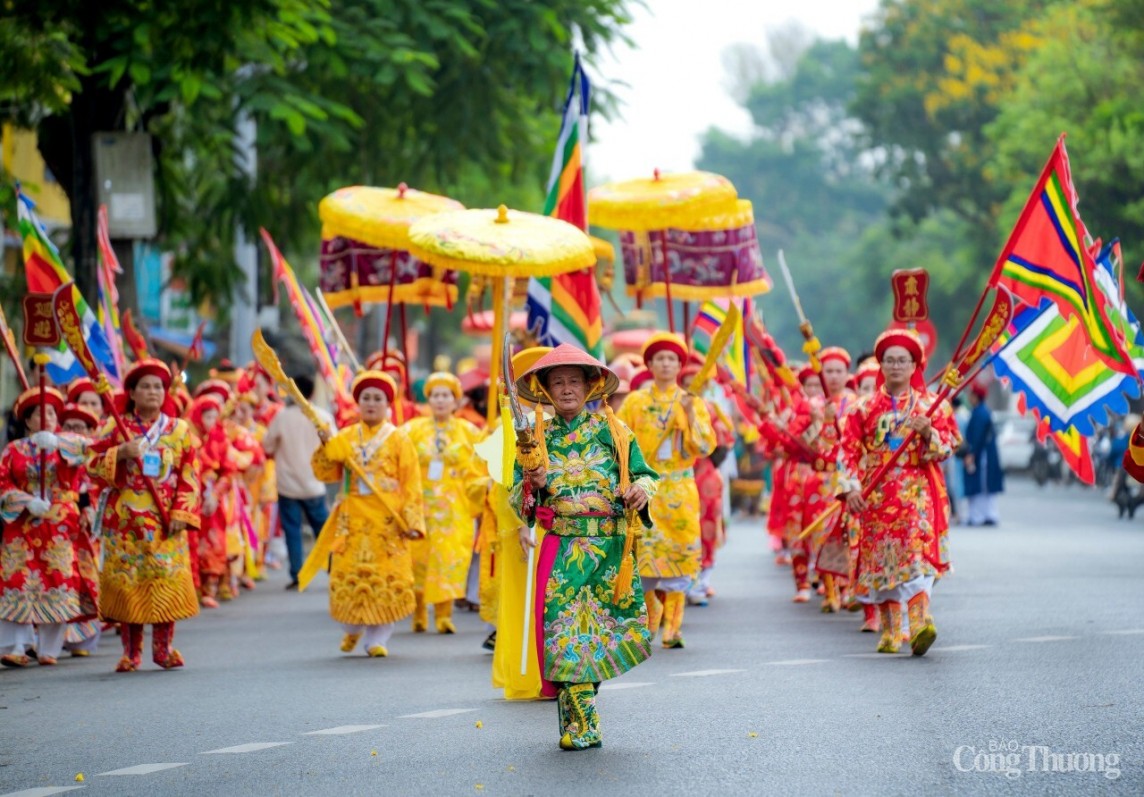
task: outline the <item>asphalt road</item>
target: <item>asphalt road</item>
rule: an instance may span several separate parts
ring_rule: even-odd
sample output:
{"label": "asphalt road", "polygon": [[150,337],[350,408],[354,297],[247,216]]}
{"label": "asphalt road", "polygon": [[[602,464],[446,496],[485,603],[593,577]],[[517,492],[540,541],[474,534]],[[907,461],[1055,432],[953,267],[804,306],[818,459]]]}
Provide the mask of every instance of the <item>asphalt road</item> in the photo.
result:
{"label": "asphalt road", "polygon": [[474,614],[459,615],[457,636],[396,634],[385,660],[339,654],[340,631],[327,616],[324,581],[302,595],[283,592],[281,573],[240,600],[178,626],[177,643],[189,663],[182,671],[114,674],[119,642],[112,635],[93,658],[62,660],[58,667],[0,671],[0,796],[44,797],[74,788],[74,795],[308,795],[819,794],[872,795],[1144,793],[1144,694],[1139,663],[1144,656],[1144,521],[1116,521],[1114,507],[1078,488],[1042,490],[1014,480],[1002,502],[1005,523],[997,529],[953,529],[954,574],[937,586],[933,607],[940,638],[926,657],[874,655],[875,635],[858,633],[860,614],[821,615],[815,605],[793,605],[790,572],[772,564],[760,522],[736,524],[717,567],[713,603],[686,612],[686,650],[661,651],[600,694],[604,749],[573,754],[557,750],[555,707],[550,703],[508,703],[489,684],[490,656],[479,649],[486,632]]}

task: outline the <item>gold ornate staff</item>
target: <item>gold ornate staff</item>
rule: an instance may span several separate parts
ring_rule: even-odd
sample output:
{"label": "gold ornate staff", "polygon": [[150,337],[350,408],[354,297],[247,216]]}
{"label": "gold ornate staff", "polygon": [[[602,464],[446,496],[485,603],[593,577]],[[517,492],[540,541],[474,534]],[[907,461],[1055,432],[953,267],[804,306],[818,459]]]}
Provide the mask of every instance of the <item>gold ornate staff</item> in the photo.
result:
{"label": "gold ornate staff", "polygon": [[[277,383],[284,388],[306,417],[318,430],[328,430],[326,423],[319,415],[311,403],[304,397],[294,381],[287,376],[275,351],[265,340],[260,329],[256,329],[251,340],[253,353],[256,360]],[[408,525],[400,511],[393,503],[390,494],[381,490],[357,460],[351,457],[344,463],[381,501],[383,505],[390,513],[403,534],[409,531]]]}

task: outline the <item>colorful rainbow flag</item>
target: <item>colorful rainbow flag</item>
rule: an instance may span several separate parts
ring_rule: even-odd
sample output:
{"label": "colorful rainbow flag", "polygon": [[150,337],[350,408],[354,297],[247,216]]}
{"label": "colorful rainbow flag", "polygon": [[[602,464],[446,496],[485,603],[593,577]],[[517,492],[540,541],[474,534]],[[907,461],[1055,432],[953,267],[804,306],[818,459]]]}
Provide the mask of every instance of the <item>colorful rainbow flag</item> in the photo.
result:
{"label": "colorful rainbow flag", "polygon": [[[528,328],[533,331],[539,345],[573,344],[599,358],[603,355],[601,302],[593,268],[568,274],[530,279],[527,292]],[[587,143],[591,88],[577,53],[547,189],[543,214],[564,220],[587,232],[588,225],[584,171],[584,148]]]}
{"label": "colorful rainbow flag", "polygon": [[1077,319],[1081,333],[1106,365],[1120,373],[1135,376],[1136,371],[1121,332],[1110,321],[1107,297],[1095,288],[1095,264],[1087,246],[1087,231],[1076,209],[1077,200],[1062,136],[1058,141],[995,266],[988,285],[1007,288],[1021,301],[1033,308],[1039,307],[1044,298],[1052,301],[1065,317]]}
{"label": "colorful rainbow flag", "polygon": [[1089,444],[1087,437],[1081,435],[1075,427],[1071,427],[1066,431],[1054,431],[1050,430],[1047,423],[1043,423],[1038,426],[1038,440],[1043,444],[1047,438],[1051,438],[1061,452],[1063,460],[1083,483],[1090,485],[1095,484],[1095,469]]}
{"label": "colorful rainbow flag", "polygon": [[[72,280],[56,248],[47,235],[46,231],[34,212],[34,202],[17,187],[17,206],[18,228],[23,240],[26,279],[29,292],[50,294]],[[73,284],[76,308],[81,315],[87,343],[95,361],[114,383],[119,383],[119,371],[106,335],[98,319],[77,289]],[[51,358],[46,368],[48,377],[56,384],[61,385],[86,374],[82,366],[68,347],[67,342],[62,340],[58,348],[46,351]]]}
{"label": "colorful rainbow flag", "polygon": [[[710,348],[711,341],[719,328],[726,319],[730,302],[738,300],[727,299],[706,301],[700,307],[692,326],[691,342],[694,350],[705,356]],[[726,368],[733,380],[749,388],[751,369],[745,333],[744,324],[739,324],[734,330],[731,338],[719,359],[719,363]],[[744,319],[751,318],[751,298],[743,298],[741,308]]]}
{"label": "colorful rainbow flag", "polygon": [[1039,420],[1037,435],[1042,443],[1050,437],[1069,466],[1082,482],[1094,484],[1095,470],[1087,436],[1095,433],[1097,426],[1111,424],[1113,415],[1125,415],[1130,409],[1129,399],[1140,397],[1140,378],[1144,377],[1144,332],[1122,298],[1119,282],[1119,243],[1115,239],[1097,253],[1094,288],[1110,309],[1110,320],[1124,338],[1133,342],[1127,346],[1137,374],[1130,376],[1113,371],[1093,352],[1076,316],[1063,318],[1057,305],[1046,300],[1040,308],[1027,308],[1017,316],[995,348],[994,368],[999,378],[1009,381],[1018,398],[1020,412],[1030,413]]}
{"label": "colorful rainbow flag", "polygon": [[1108,308],[1111,325],[1130,342],[1128,349],[1134,371],[1128,375],[1110,369],[1093,349],[1081,321],[1076,315],[1063,316],[1058,305],[1046,301],[1038,308],[1027,307],[1015,317],[1008,331],[995,343],[993,365],[998,377],[1009,381],[1014,391],[1022,395],[1029,410],[1049,424],[1054,432],[1066,432],[1074,426],[1082,435],[1094,435],[1096,427],[1110,423],[1110,414],[1123,415],[1130,411],[1129,399],[1140,397],[1140,379],[1144,378],[1144,335],[1137,320],[1120,296],[1115,257],[1119,242],[1113,240],[1095,256],[1093,292]]}
{"label": "colorful rainbow flag", "polygon": [[350,402],[345,381],[339,371],[327,339],[327,332],[321,323],[313,301],[298,281],[292,268],[278,249],[269,233],[263,228],[260,232],[270,255],[275,279],[285,285],[287,297],[298,320],[304,337],[316,362],[319,374],[335,393],[336,397],[343,402]]}

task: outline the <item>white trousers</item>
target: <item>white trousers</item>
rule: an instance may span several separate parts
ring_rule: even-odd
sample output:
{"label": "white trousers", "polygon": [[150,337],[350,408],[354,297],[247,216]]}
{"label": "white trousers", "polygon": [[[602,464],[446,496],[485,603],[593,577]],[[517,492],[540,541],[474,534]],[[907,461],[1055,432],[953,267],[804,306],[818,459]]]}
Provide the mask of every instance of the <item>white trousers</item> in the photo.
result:
{"label": "white trousers", "polygon": [[696,599],[701,598],[706,599],[707,595],[707,590],[710,583],[710,577],[712,568],[703,568],[696,579],[692,583],[689,587],[688,592],[689,596]]}
{"label": "white trousers", "polygon": [[34,628],[32,624],[23,624],[0,620],[0,655],[23,655],[27,646],[35,643],[38,657],[58,658],[63,647],[67,623],[42,624]]}
{"label": "white trousers", "polygon": [[689,589],[692,582],[691,578],[687,576],[663,577],[641,577],[642,587],[645,593],[655,590],[660,590],[668,593],[677,592],[685,592]]}
{"label": "white trousers", "polygon": [[372,646],[386,646],[395,628],[395,623],[380,625],[359,625],[341,624],[345,634],[362,634],[362,646],[368,651]]}
{"label": "white trousers", "polygon": [[904,606],[911,598],[920,593],[925,592],[928,596],[932,591],[934,580],[934,576],[919,576],[890,589],[874,591],[873,599],[864,602],[880,603],[891,601],[899,602]]}
{"label": "white trousers", "polygon": [[968,498],[968,509],[967,522],[972,525],[980,525],[987,521],[999,523],[999,514],[997,506],[997,494],[981,493]]}

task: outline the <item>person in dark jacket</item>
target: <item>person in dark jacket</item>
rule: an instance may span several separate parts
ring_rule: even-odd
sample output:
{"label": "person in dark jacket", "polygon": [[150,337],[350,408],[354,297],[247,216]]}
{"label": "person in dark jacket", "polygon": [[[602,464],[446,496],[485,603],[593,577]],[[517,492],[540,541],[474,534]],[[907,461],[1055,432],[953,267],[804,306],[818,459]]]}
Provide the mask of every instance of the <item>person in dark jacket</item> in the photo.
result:
{"label": "person in dark jacket", "polygon": [[985,401],[988,390],[986,385],[976,383],[971,387],[969,400],[971,412],[965,434],[965,442],[968,449],[963,459],[964,479],[964,492],[968,500],[968,525],[996,526],[999,520],[996,496],[1004,491],[1004,475],[1000,465],[992,413]]}

